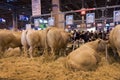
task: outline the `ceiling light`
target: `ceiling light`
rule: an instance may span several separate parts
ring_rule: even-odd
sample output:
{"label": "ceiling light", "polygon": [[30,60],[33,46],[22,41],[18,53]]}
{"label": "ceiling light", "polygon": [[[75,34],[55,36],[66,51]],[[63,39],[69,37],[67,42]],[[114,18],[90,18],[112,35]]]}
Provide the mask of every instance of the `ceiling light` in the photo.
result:
{"label": "ceiling light", "polygon": [[24,8],[25,8],[25,6],[21,7]]}
{"label": "ceiling light", "polygon": [[107,0],[107,2],[110,2],[110,0]]}
{"label": "ceiling light", "polygon": [[10,8],[7,10],[11,11],[13,9]]}
{"label": "ceiling light", "polygon": [[5,0],[9,3],[10,2],[16,2],[18,0]]}

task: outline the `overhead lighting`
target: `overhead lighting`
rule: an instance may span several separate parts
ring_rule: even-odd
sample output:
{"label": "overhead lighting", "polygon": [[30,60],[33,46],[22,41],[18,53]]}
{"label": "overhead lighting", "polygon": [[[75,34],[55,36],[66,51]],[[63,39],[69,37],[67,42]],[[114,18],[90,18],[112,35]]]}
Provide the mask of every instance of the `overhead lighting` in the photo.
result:
{"label": "overhead lighting", "polygon": [[1,18],[0,19],[0,23],[5,23],[7,21],[5,19]]}
{"label": "overhead lighting", "polygon": [[24,8],[25,8],[25,6],[21,7]]}
{"label": "overhead lighting", "polygon": [[25,12],[22,12],[22,14],[25,14]]}
{"label": "overhead lighting", "polygon": [[16,0],[7,0],[7,2],[14,2],[18,0]]}
{"label": "overhead lighting", "polygon": [[65,6],[65,8],[68,8],[68,6]]}
{"label": "overhead lighting", "polygon": [[47,20],[43,20],[43,23],[48,23],[48,21]]}
{"label": "overhead lighting", "polygon": [[107,2],[110,2],[110,0],[107,0]]}
{"label": "overhead lighting", "polygon": [[10,8],[7,10],[11,11],[13,9]]}
{"label": "overhead lighting", "polygon": [[51,11],[51,8],[49,8],[49,11]]}

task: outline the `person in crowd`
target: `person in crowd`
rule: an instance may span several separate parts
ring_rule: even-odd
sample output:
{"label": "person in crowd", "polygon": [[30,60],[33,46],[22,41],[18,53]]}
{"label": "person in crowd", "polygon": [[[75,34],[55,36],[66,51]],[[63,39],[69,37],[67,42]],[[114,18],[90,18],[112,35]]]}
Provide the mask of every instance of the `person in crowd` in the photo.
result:
{"label": "person in crowd", "polygon": [[78,30],[74,30],[73,37],[74,41],[73,46],[73,50],[78,47],[79,47],[79,43],[80,35],[80,31]]}
{"label": "person in crowd", "polygon": [[81,45],[85,43],[85,42],[81,37],[79,40],[79,45]]}
{"label": "person in crowd", "polygon": [[102,39],[102,32],[101,29],[98,33],[98,38]]}
{"label": "person in crowd", "polygon": [[84,35],[84,40],[85,42],[89,42],[90,35],[89,31],[86,31]]}
{"label": "person in crowd", "polygon": [[86,43],[87,42],[93,41],[99,38],[106,40],[108,40],[108,38],[109,34],[107,32],[103,31],[99,30],[101,31],[93,31],[95,32],[91,31],[90,32],[88,31],[83,31],[75,30],[71,30],[72,34],[73,34],[73,38],[71,39],[73,43],[73,50],[77,48],[82,44]]}

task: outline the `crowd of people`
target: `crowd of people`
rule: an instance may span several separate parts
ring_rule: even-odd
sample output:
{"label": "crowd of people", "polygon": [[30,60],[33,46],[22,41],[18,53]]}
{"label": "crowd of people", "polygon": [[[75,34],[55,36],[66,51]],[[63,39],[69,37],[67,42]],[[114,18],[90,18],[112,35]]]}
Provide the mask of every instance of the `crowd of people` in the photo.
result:
{"label": "crowd of people", "polygon": [[75,45],[76,43],[78,47],[82,44],[88,42],[93,41],[99,38],[104,40],[108,40],[108,38],[109,32],[101,31],[93,31],[95,32],[91,31],[82,31],[76,30],[72,30],[71,33],[73,34],[72,41],[73,41]]}

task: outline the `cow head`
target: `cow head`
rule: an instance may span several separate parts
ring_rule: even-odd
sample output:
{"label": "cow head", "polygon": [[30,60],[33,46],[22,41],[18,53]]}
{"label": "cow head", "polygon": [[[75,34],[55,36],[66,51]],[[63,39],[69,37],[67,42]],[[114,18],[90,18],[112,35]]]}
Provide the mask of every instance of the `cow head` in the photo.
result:
{"label": "cow head", "polygon": [[96,40],[98,41],[97,51],[102,52],[104,52],[107,46],[108,43],[109,42],[101,39]]}
{"label": "cow head", "polygon": [[66,31],[67,37],[67,42],[71,42],[71,40],[73,36],[71,33],[67,32]]}

